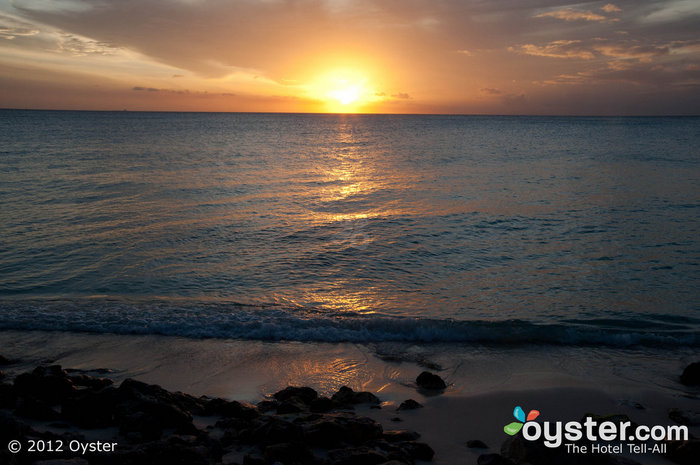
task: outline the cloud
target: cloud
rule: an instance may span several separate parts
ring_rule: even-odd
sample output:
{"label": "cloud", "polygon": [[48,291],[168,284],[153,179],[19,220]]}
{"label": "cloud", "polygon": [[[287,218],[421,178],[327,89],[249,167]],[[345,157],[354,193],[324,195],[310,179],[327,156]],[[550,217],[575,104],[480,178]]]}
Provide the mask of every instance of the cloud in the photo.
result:
{"label": "cloud", "polygon": [[494,88],[481,88],[480,91],[481,93],[489,95],[501,95],[502,93],[503,92],[498,89]]}
{"label": "cloud", "polygon": [[622,10],[614,4],[609,3],[604,6],[600,9],[608,13],[621,12]]}
{"label": "cloud", "polygon": [[230,92],[220,92],[198,91],[191,91],[187,89],[178,89],[158,88],[138,86],[134,86],[131,90],[141,92],[149,92],[156,93],[156,92],[173,94],[185,96],[204,97],[234,97],[238,95]]}
{"label": "cloud", "polygon": [[509,47],[510,50],[522,53],[527,55],[557,58],[577,58],[587,60],[595,58],[595,54],[590,48],[585,46],[581,40],[557,40],[544,45],[526,44],[515,47]]}
{"label": "cloud", "polygon": [[33,36],[39,34],[40,30],[33,25],[5,15],[0,15],[0,37],[8,40],[12,40],[18,37],[24,37]]}
{"label": "cloud", "polygon": [[411,98],[409,94],[408,93],[398,92],[400,93],[391,94],[391,97],[395,99],[409,99]]}
{"label": "cloud", "polygon": [[607,21],[608,17],[589,11],[581,11],[570,8],[566,8],[564,9],[556,10],[543,13],[533,16],[536,18],[541,18],[550,17],[567,21],[578,21],[582,20],[589,21]]}
{"label": "cloud", "polygon": [[576,58],[586,60],[591,60],[595,58],[649,62],[654,58],[668,55],[672,53],[694,53],[700,50],[700,41],[675,41],[668,43],[650,43],[644,44],[632,39],[613,39],[595,38],[587,40],[557,40],[543,45],[527,44],[511,47],[509,51],[535,56],[558,58]]}
{"label": "cloud", "polygon": [[643,19],[644,22],[653,23],[662,23],[676,21],[680,19],[686,19],[700,15],[700,9],[697,0],[667,0],[653,5],[653,11],[644,18]]}
{"label": "cloud", "polygon": [[57,45],[59,51],[68,53],[75,56],[98,55],[113,55],[120,49],[108,43],[80,37],[67,33],[61,33],[59,37]]}

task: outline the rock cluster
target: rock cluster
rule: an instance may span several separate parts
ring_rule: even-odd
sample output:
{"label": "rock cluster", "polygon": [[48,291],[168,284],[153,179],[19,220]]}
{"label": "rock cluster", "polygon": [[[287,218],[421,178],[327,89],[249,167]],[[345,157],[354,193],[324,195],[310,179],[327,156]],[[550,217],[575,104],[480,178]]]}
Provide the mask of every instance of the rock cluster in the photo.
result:
{"label": "rock cluster", "polygon": [[[310,387],[288,387],[257,406],[218,398],[195,397],[131,379],[124,380],[117,388],[109,379],[68,372],[56,365],[37,369],[17,376],[12,383],[0,383],[0,438],[0,445],[19,438],[25,443],[30,439],[86,442],[89,430],[100,429],[88,437],[104,434],[119,445],[114,452],[56,453],[10,454],[5,447],[0,453],[0,464],[25,465],[57,460],[84,465],[197,465],[241,463],[245,465],[272,464],[299,465],[413,464],[415,460],[431,461],[434,452],[428,445],[417,441],[420,434],[408,431],[384,431],[380,423],[354,413],[354,406],[360,404],[379,405],[379,399],[370,392],[356,392],[344,386],[330,398],[320,396]],[[25,419],[47,422],[53,431],[64,429],[62,434],[32,429]],[[207,418],[212,427],[197,427],[194,418]]]}

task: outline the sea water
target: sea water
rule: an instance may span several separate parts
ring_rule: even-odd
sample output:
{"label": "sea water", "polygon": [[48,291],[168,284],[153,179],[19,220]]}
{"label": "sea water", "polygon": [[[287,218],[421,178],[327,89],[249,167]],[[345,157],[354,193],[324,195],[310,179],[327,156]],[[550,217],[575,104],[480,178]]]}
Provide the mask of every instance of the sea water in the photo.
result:
{"label": "sea water", "polygon": [[603,344],[618,346],[700,346],[700,117],[536,117],[88,112],[0,110],[0,329],[31,329],[271,340],[376,342]]}

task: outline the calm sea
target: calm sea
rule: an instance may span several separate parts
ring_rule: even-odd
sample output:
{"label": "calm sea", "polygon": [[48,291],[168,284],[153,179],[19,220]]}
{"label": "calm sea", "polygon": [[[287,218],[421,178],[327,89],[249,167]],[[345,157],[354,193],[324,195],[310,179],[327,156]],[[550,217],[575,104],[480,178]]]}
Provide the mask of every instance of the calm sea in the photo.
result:
{"label": "calm sea", "polygon": [[235,338],[335,341],[406,341],[644,345],[700,345],[700,118],[613,118],[245,114],[18,111],[0,110],[0,329],[39,329]]}

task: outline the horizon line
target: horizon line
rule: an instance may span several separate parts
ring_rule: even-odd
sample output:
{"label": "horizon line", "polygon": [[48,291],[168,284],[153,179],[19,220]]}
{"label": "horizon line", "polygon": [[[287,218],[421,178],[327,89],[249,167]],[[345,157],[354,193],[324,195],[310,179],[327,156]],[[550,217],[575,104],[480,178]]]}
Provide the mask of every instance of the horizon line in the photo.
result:
{"label": "horizon line", "polygon": [[113,113],[181,113],[204,114],[248,114],[271,115],[299,115],[322,116],[436,116],[501,117],[597,117],[601,118],[608,117],[612,118],[619,117],[700,117],[700,113],[678,114],[622,114],[574,114],[526,113],[514,113],[510,114],[496,113],[395,113],[373,112],[282,112],[260,111],[216,111],[194,110],[165,110],[93,109],[36,108],[10,108],[0,107],[0,111],[35,111],[58,112],[90,112]]}

